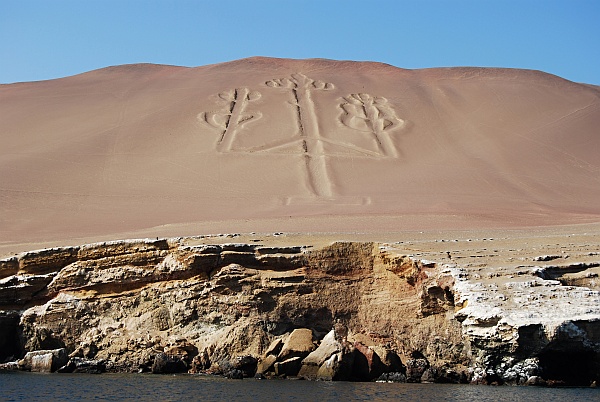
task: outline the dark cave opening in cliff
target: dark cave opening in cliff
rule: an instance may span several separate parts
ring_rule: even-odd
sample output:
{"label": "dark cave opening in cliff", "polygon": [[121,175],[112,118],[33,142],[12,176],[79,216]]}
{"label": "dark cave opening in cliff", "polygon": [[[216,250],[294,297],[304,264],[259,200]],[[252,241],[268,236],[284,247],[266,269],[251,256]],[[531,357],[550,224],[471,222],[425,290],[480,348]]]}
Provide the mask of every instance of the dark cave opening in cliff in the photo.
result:
{"label": "dark cave opening in cliff", "polygon": [[588,386],[594,381],[599,381],[598,375],[599,371],[598,362],[599,355],[591,350],[566,351],[548,350],[543,352],[538,356],[542,377],[546,380],[554,381],[560,384],[571,386]]}
{"label": "dark cave opening in cliff", "polygon": [[12,317],[0,317],[0,362],[10,361],[21,357],[22,350],[19,339],[18,333],[19,317]]}

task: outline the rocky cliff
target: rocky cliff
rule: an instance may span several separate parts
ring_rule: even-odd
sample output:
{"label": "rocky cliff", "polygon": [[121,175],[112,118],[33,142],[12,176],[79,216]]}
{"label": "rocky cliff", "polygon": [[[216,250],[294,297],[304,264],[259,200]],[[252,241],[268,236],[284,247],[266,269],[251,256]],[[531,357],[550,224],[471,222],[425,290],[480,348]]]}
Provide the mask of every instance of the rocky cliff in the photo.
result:
{"label": "rocky cliff", "polygon": [[326,246],[296,245],[274,246],[262,241],[235,243],[235,236],[118,241],[27,252],[0,261],[0,360],[10,367],[32,370],[63,371],[207,372],[235,377],[264,376],[299,376],[312,379],[500,383],[517,384],[546,382],[587,385],[600,379],[600,302],[597,254],[588,253],[565,265],[550,265],[553,256],[540,256],[529,265],[523,263],[498,269],[451,260],[451,254],[435,263],[409,251],[405,245],[364,242],[335,242]]}

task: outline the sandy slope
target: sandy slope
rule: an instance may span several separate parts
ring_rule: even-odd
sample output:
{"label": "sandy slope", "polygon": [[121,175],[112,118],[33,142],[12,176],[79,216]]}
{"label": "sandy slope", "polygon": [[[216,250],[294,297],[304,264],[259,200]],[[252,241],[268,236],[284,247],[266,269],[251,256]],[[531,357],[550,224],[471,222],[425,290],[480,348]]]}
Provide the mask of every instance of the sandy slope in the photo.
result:
{"label": "sandy slope", "polygon": [[196,68],[150,65],[132,65],[112,67],[61,79],[0,86],[0,244],[5,252],[14,244],[53,244],[74,239],[98,240],[116,237],[182,235],[227,231],[360,232],[388,232],[406,229],[467,229],[568,224],[600,221],[600,90],[594,86],[574,83],[536,71],[469,68],[405,70],[377,63],[255,58]]}

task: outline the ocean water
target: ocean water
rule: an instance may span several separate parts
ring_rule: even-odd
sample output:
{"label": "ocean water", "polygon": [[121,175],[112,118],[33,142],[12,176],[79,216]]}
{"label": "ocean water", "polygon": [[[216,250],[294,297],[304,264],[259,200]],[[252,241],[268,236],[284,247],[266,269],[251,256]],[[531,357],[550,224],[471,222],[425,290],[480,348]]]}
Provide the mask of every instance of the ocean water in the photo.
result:
{"label": "ocean water", "polygon": [[215,377],[184,375],[118,374],[87,375],[83,374],[45,374],[14,372],[0,372],[0,401],[209,401],[319,401],[367,400],[372,401],[522,401],[542,402],[559,401],[600,401],[600,389],[584,388],[554,388],[429,384],[410,384],[322,382],[291,380],[229,380]]}

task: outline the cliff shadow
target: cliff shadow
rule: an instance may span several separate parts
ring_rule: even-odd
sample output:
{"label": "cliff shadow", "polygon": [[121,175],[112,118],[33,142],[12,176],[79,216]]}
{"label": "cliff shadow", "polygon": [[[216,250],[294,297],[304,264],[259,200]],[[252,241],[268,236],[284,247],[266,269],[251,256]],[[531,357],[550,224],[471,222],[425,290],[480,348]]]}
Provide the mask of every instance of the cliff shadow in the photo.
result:
{"label": "cliff shadow", "polygon": [[20,343],[19,332],[19,325],[20,317],[16,314],[12,315],[0,315],[0,363],[14,360],[22,355],[23,350]]}
{"label": "cliff shadow", "polygon": [[600,382],[600,355],[599,351],[600,337],[600,321],[567,321],[556,330],[556,334],[543,350],[537,354],[542,377],[558,385],[577,386],[589,386],[593,381]]}

